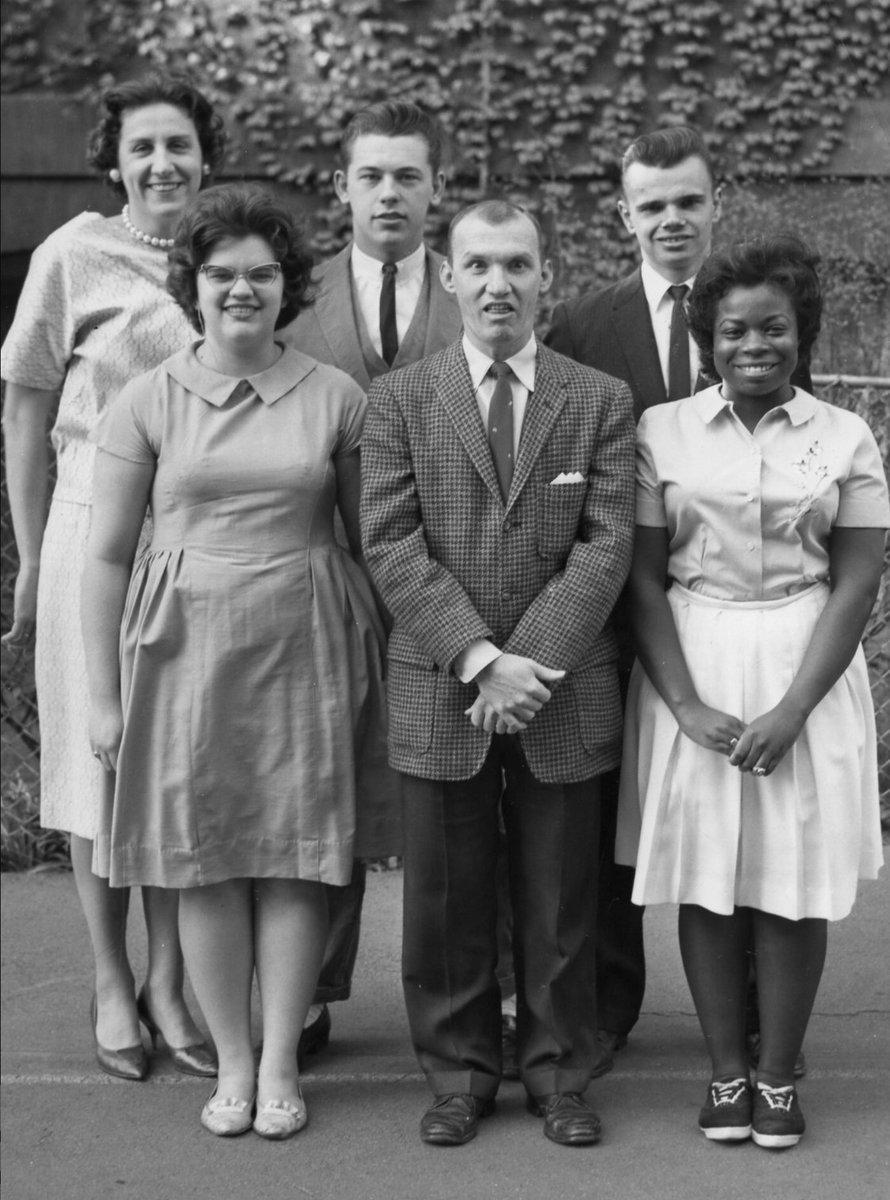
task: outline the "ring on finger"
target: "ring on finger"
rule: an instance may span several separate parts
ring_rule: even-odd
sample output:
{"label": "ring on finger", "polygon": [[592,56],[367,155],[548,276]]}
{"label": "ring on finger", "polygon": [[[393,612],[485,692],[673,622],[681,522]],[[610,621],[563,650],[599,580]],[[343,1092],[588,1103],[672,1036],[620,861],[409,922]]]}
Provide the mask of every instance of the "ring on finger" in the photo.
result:
{"label": "ring on finger", "polygon": [[767,772],[766,768],[762,767],[754,767],[752,770],[752,774],[759,777],[766,776]]}
{"label": "ring on finger", "polygon": [[734,749],[738,743],[738,738],[734,737],[729,740],[729,745],[730,751]]}

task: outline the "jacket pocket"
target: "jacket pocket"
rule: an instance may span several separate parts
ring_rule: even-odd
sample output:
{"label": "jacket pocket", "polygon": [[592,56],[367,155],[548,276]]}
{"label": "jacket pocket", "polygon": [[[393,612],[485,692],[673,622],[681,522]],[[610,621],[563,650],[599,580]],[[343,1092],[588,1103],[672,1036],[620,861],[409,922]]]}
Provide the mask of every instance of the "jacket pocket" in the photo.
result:
{"label": "jacket pocket", "polygon": [[389,721],[389,737],[392,745],[406,747],[415,752],[425,752],[429,750],[432,739],[433,724],[440,673],[432,659],[428,659],[429,665],[419,665],[390,655],[388,674],[386,685]]}
{"label": "jacket pocket", "polygon": [[578,715],[581,742],[587,751],[592,752],[620,741],[623,727],[622,703],[616,666],[614,661],[587,666],[573,670],[566,682],[573,691]]}
{"label": "jacket pocket", "polygon": [[550,485],[545,489],[537,518],[536,547],[540,557],[549,561],[567,559],[577,535],[588,487],[587,480],[571,483]]}

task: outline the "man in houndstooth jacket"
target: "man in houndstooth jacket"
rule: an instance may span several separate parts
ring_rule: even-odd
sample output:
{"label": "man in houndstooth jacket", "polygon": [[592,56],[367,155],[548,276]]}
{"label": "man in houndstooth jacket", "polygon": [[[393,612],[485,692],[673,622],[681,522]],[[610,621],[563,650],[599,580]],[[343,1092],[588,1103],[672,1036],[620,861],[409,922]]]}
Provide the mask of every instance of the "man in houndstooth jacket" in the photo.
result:
{"label": "man in houndstooth jacket", "polygon": [[621,729],[615,642],[607,621],[630,565],[632,530],[634,427],[628,386],[547,349],[532,334],[537,300],[553,279],[536,220],[505,201],[485,201],[459,213],[452,223],[441,282],[457,299],[465,327],[460,343],[373,382],[363,445],[362,530],[368,564],[395,622],[389,646],[390,760],[404,776],[405,855],[403,977],[412,1040],[436,1100],[421,1121],[421,1138],[431,1144],[460,1144],[475,1136],[479,1119],[491,1112],[501,1070],[500,996],[496,980],[496,863],[499,805],[507,832],[518,992],[518,1057],[531,1111],[543,1117],[546,1136],[562,1144],[590,1144],[599,1138],[599,1120],[583,1097],[597,1056],[593,943],[598,829],[598,776],[619,762]]}

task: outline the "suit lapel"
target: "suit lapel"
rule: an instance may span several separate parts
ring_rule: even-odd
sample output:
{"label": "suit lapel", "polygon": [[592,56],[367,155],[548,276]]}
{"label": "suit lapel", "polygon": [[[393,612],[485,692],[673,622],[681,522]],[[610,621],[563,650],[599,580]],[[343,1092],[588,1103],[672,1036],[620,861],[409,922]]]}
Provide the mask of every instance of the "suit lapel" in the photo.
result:
{"label": "suit lapel", "polygon": [[447,344],[459,338],[462,328],[462,322],[455,298],[444,290],[439,278],[439,272],[443,257],[427,248],[427,278],[429,286],[429,318],[425,333],[425,354],[429,355],[437,351],[443,344]]}
{"label": "suit lapel", "polygon": [[637,270],[615,287],[612,316],[613,328],[629,371],[634,389],[644,400],[643,407],[665,402],[667,397],[646,297],[642,284],[641,271]]}
{"label": "suit lapel", "polygon": [[465,356],[459,342],[450,347],[443,360],[442,371],[436,383],[436,397],[452,421],[471,461],[491,492],[500,499],[501,493],[487,438],[484,431]]}
{"label": "suit lapel", "polygon": [[523,422],[518,455],[507,504],[508,509],[516,502],[565,404],[565,390],[562,381],[554,371],[549,360],[550,353],[539,341],[535,371],[535,389],[528,402]]}
{"label": "suit lapel", "polygon": [[351,243],[332,259],[325,269],[320,289],[314,305],[314,311],[322,332],[331,349],[331,361],[354,378],[365,391],[370,385],[370,380],[362,351],[356,324],[357,319],[354,308],[350,267]]}

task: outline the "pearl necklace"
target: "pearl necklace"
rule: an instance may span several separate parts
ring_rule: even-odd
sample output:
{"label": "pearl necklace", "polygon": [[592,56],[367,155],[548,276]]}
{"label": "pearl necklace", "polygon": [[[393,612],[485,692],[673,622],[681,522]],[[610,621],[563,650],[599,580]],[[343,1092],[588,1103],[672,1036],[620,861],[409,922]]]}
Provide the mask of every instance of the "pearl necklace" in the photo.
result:
{"label": "pearl necklace", "polygon": [[129,207],[126,203],[122,210],[122,216],[123,224],[133,238],[146,244],[163,249],[170,249],[174,244],[175,238],[164,238],[148,234],[138,229],[131,221],[129,215]]}

